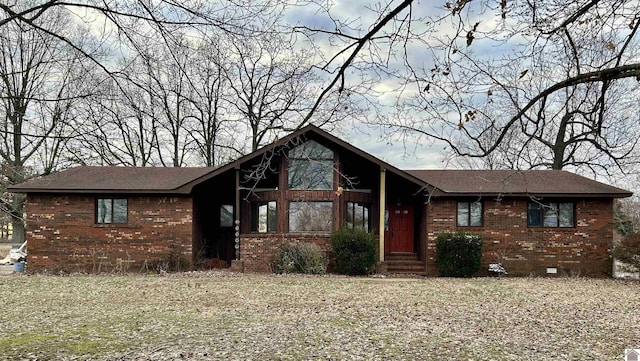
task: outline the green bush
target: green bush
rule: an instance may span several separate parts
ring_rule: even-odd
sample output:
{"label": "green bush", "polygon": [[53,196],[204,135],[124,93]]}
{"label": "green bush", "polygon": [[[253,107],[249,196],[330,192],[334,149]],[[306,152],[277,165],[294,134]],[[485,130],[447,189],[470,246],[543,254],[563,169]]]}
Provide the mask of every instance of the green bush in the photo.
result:
{"label": "green bush", "polygon": [[438,235],[436,243],[436,262],[440,275],[444,277],[470,277],[480,269],[482,252],[482,240],[480,235],[462,232],[455,233],[443,233]]}
{"label": "green bush", "polygon": [[360,229],[349,229],[343,228],[332,233],[331,238],[332,246],[336,261],[336,269],[338,273],[348,275],[361,275],[370,273],[374,269],[375,259],[375,239],[372,234]]}
{"label": "green bush", "polygon": [[627,264],[629,271],[636,272],[640,269],[640,233],[630,233],[625,236],[614,247],[613,254],[614,258],[618,260]]}
{"label": "green bush", "polygon": [[327,263],[323,252],[317,244],[311,243],[282,243],[279,247],[272,263],[272,271],[279,274],[288,273],[317,274],[325,274]]}

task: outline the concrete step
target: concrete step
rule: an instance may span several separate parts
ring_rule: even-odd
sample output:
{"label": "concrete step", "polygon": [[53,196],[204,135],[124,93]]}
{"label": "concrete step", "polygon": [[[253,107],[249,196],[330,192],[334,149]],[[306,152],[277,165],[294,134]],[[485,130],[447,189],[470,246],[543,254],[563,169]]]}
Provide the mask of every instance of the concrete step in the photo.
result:
{"label": "concrete step", "polygon": [[389,272],[394,271],[424,271],[425,269],[424,265],[420,264],[388,264],[387,268]]}
{"label": "concrete step", "polygon": [[409,260],[418,261],[419,259],[418,254],[416,253],[388,253],[386,254],[385,255],[385,261],[392,261]]}
{"label": "concrete step", "polygon": [[398,261],[394,262],[388,262],[387,267],[387,272],[391,274],[414,274],[423,275],[426,273],[424,264],[420,261]]}
{"label": "concrete step", "polygon": [[388,270],[387,274],[392,275],[411,275],[426,276],[426,271],[422,270]]}
{"label": "concrete step", "polygon": [[414,264],[419,265],[424,265],[423,261],[417,260],[413,260],[403,259],[401,260],[386,260],[387,264],[402,265],[410,265]]}
{"label": "concrete step", "polygon": [[404,252],[402,253],[389,253],[385,254],[385,261],[387,264],[387,272],[391,274],[401,274],[426,275],[424,261],[420,261],[417,253],[409,252]]}

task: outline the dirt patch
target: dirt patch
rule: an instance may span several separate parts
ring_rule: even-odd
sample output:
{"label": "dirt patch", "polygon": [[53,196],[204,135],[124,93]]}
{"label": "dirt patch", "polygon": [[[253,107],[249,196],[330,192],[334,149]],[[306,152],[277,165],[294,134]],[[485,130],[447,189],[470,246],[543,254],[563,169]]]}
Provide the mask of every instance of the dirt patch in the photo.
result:
{"label": "dirt patch", "polygon": [[12,247],[8,244],[0,244],[0,259],[2,259],[8,255]]}
{"label": "dirt patch", "polygon": [[640,283],[629,281],[579,279],[521,279],[499,278],[469,279],[379,279],[330,276],[292,276],[250,275],[213,271],[164,276],[152,275],[118,276],[11,276],[0,278],[0,289],[12,291],[3,295],[3,302],[11,306],[11,312],[0,313],[0,348],[8,359],[177,360],[224,360],[400,360],[431,359],[514,360],[619,359],[625,348],[638,348],[640,316],[635,300],[640,299]]}

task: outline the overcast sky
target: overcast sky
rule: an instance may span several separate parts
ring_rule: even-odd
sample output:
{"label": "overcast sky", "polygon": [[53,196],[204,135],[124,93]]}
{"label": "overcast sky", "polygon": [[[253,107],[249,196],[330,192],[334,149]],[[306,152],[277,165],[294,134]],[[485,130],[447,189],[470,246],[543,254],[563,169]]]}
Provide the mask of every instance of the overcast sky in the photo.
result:
{"label": "overcast sky", "polygon": [[[405,144],[401,139],[390,140],[383,137],[378,127],[358,123],[335,135],[343,138],[359,148],[402,169],[423,168],[421,169],[451,168],[451,166],[442,162],[443,144],[430,141],[419,144],[410,141]],[[359,28],[365,31],[375,22],[377,15],[376,11],[380,6],[379,2],[364,0],[339,1],[332,1],[331,18],[351,24],[353,28]],[[334,30],[333,21],[315,5],[296,7],[287,12],[287,18],[290,23],[318,29]],[[417,0],[414,4],[414,16],[421,16],[415,12],[428,8],[433,9],[434,4]],[[342,48],[325,43],[323,49],[327,57],[341,49]],[[393,86],[382,83],[376,86],[377,90],[389,89]],[[396,100],[394,94],[387,93],[385,98]],[[402,1],[391,1],[392,7]],[[361,33],[353,33],[349,35],[361,36]],[[422,54],[411,54],[418,57]],[[389,3],[385,1],[381,3]]]}
{"label": "overcast sky", "polygon": [[[376,127],[358,123],[349,125],[333,135],[340,137],[361,149],[402,169],[410,169],[414,168],[429,169],[456,168],[455,164],[444,161],[444,144],[426,140],[421,140],[418,145],[413,141],[404,142],[400,139],[390,139],[383,137],[381,131]],[[403,1],[399,0],[390,1],[350,0],[326,0],[333,4],[331,8],[331,17],[314,4],[290,8],[286,13],[287,22],[293,26],[302,25],[312,28],[330,31],[335,30],[334,24],[331,18],[338,20],[343,23],[349,23],[354,28],[362,31],[349,34],[355,36],[360,36],[369,29],[379,15],[376,10],[385,5],[392,9]],[[423,1],[415,0],[412,9],[412,17],[435,16],[438,6],[442,6],[444,2]],[[429,69],[431,65],[431,57],[425,47],[417,48],[410,46],[408,54],[412,64],[417,64]],[[474,43],[474,51],[493,56],[497,56],[500,48],[477,39]],[[320,41],[313,44],[321,46],[326,59],[343,48]],[[481,20],[481,27],[491,27],[495,25],[495,17],[489,13],[490,19],[467,19],[474,22]],[[445,21],[439,23],[438,34],[452,34],[453,28]],[[393,89],[394,84],[381,82],[375,90]],[[630,183],[626,180],[615,179],[608,182],[623,186]],[[393,92],[387,91],[382,102],[395,99]],[[417,29],[423,26],[420,22],[416,22],[411,25]],[[640,183],[636,175],[633,182]]]}
{"label": "overcast sky", "polygon": [[[353,129],[343,130],[342,134],[334,134],[343,138],[359,148],[402,169],[420,168],[425,169],[437,169],[456,168],[455,164],[444,160],[444,142],[422,141],[418,144],[409,140],[406,144],[401,140],[397,139],[391,141],[381,136],[381,132],[377,128],[364,125],[356,125]],[[389,1],[347,0],[334,0],[332,9],[331,17],[346,23],[352,23],[354,28],[359,28],[365,31],[375,22],[377,14],[375,10],[383,4],[391,4],[390,9],[401,2],[401,0]],[[293,24],[298,24],[330,31],[335,29],[332,21],[326,14],[319,12],[317,7],[312,6],[298,7],[289,12],[287,18]],[[442,6],[444,2],[423,1],[417,0],[412,6],[412,17],[417,18],[435,16],[436,8]],[[494,57],[506,50],[497,44],[477,39],[474,43],[474,49],[479,53]],[[628,176],[611,179],[605,179],[598,176],[598,179],[624,188],[635,189],[640,183],[640,176]],[[425,54],[423,49],[410,48],[409,55],[412,64],[419,64],[426,67],[431,67],[429,54]],[[489,18],[475,19],[467,19],[471,22],[480,21],[480,31],[497,26],[495,22],[497,17],[488,12]],[[451,34],[454,30],[443,21],[438,29],[438,34]],[[339,49],[328,44],[324,44],[327,54],[331,54]],[[354,33],[350,35],[361,36],[363,33]],[[387,84],[380,84],[380,88],[384,88]],[[394,98],[392,94],[388,94],[388,98]]]}

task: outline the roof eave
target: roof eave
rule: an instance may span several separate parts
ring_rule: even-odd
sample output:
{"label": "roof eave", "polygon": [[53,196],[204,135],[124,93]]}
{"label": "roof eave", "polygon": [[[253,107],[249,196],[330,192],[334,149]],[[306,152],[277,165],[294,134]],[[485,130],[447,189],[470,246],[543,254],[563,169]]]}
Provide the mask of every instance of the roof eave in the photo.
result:
{"label": "roof eave", "polygon": [[376,164],[382,168],[380,169],[390,170],[394,173],[411,182],[426,188],[429,193],[431,194],[438,191],[437,188],[421,179],[390,164],[344,141],[339,138],[327,133],[316,127],[312,127],[311,130],[335,143],[351,152],[368,160]]}
{"label": "roof eave", "polygon": [[426,188],[430,193],[438,190],[432,185],[392,165],[381,160],[313,125],[308,125],[286,136],[251,153],[241,157],[208,173],[183,185],[179,189],[190,193],[194,186],[229,170],[236,168],[240,168],[242,164],[255,158],[261,156],[268,151],[277,149],[293,139],[300,137],[307,133],[312,132],[321,137],[322,137],[355,154],[369,160],[378,165],[383,169],[388,170],[416,184]]}
{"label": "roof eave", "polygon": [[31,194],[41,193],[45,194],[151,194],[174,195],[187,195],[191,194],[182,189],[173,189],[169,190],[165,189],[160,190],[146,189],[129,189],[125,190],[117,189],[53,189],[31,188],[18,188],[8,187],[7,191],[12,193]]}
{"label": "roof eave", "polygon": [[503,192],[499,193],[495,192],[452,192],[442,191],[439,197],[524,197],[557,198],[625,198],[630,197],[634,194],[632,192],[610,193],[535,193],[531,192],[515,193],[509,193]]}

